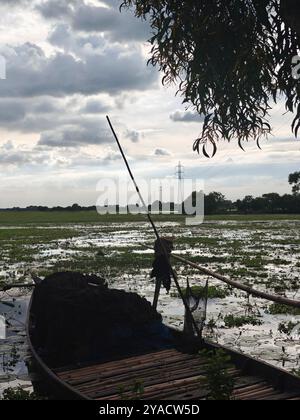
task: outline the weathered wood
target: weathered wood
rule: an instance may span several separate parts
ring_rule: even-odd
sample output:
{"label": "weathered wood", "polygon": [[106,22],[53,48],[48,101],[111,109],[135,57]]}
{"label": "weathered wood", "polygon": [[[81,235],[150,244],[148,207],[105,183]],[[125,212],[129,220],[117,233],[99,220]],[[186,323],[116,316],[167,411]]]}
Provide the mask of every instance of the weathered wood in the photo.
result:
{"label": "weathered wood", "polygon": [[114,368],[117,366],[123,367],[129,365],[127,366],[131,366],[133,359],[136,364],[143,364],[149,361],[161,360],[166,357],[168,358],[181,353],[174,349],[164,351],[160,352],[161,351],[141,355],[139,356],[133,356],[129,357],[119,360],[115,360],[108,362],[100,363],[96,365],[92,365],[88,364],[87,366],[68,366],[70,367],[56,369],[55,371],[58,375],[62,375],[70,373],[74,373],[84,371],[96,369],[99,367],[101,370],[106,369]]}
{"label": "weathered wood", "polygon": [[[180,378],[164,382],[151,385],[146,387],[142,396],[143,399],[149,399],[151,400],[169,398],[176,399],[188,387],[193,387],[193,389],[197,389],[203,398],[209,395],[209,391],[206,384],[206,377],[202,375],[190,377],[184,378]],[[116,394],[100,398],[94,398],[97,399],[120,399],[120,395]],[[233,369],[229,370],[229,374],[234,378],[239,376],[240,372]],[[124,397],[131,398],[132,396],[132,392],[125,393]],[[178,396],[175,398],[173,396],[174,395]]]}
{"label": "weathered wood", "polygon": [[[201,400],[209,398],[209,390],[207,384],[207,358],[198,354],[183,353],[174,348],[162,351],[97,365],[58,373],[59,377],[78,392],[93,400],[120,400],[120,398],[130,398],[134,397],[133,389],[136,383],[140,383],[143,388],[141,399],[158,400]],[[234,390],[232,398],[236,400],[280,400],[297,399],[300,395],[300,391],[286,392],[277,389],[265,379],[260,377],[246,376],[234,367],[229,367],[228,372],[234,380]]]}
{"label": "weathered wood", "polygon": [[[195,385],[184,387],[186,388],[182,388],[175,390],[167,391],[162,395],[153,396],[163,400],[167,399],[178,400],[199,400],[209,396],[209,390],[202,386],[200,388],[199,384],[193,384]],[[246,386],[245,383],[249,384],[253,384],[262,383],[261,379],[253,377],[236,377],[235,380],[234,389],[239,389]]]}
{"label": "weathered wood", "polygon": [[154,368],[168,366],[182,362],[186,362],[197,359],[197,360],[200,365],[200,362],[196,355],[180,354],[169,356],[169,358],[165,360],[163,359],[159,360],[147,361],[147,360],[143,363],[136,363],[134,358],[131,363],[133,364],[129,365],[119,366],[121,365],[106,367],[104,363],[104,365],[97,365],[93,367],[77,370],[65,373],[63,372],[58,374],[59,377],[63,379],[73,379],[92,376],[103,377],[108,376],[112,377],[123,373],[136,372],[140,370],[144,370],[148,368]]}
{"label": "weathered wood", "polygon": [[101,382],[101,384],[118,382],[125,381],[125,383],[138,378],[140,380],[145,377],[149,377],[155,375],[162,375],[165,373],[178,371],[183,370],[187,370],[200,369],[204,371],[207,367],[207,364],[201,364],[195,360],[193,363],[187,363],[183,362],[179,363],[174,362],[173,364],[156,366],[146,367],[142,369],[137,370],[133,368],[129,370],[125,370],[120,373],[115,374],[111,375],[107,374],[103,376],[101,374],[93,377],[92,376],[73,379],[68,380],[69,383],[75,386],[82,384],[89,383],[97,383]]}
{"label": "weathered wood", "polygon": [[247,293],[250,295],[270,301],[277,303],[286,305],[291,307],[300,308],[300,300],[294,300],[284,297],[277,295],[270,294],[265,292],[259,291],[249,286],[243,285],[240,283],[210,270],[177,255],[172,254],[173,258],[186,264],[205,274],[215,278],[225,283],[234,288],[238,289]]}
{"label": "weathered wood", "polygon": [[81,387],[77,388],[84,392],[88,392],[88,395],[92,397],[107,396],[118,393],[120,386],[124,392],[130,392],[133,388],[136,382],[140,383],[145,389],[145,394],[150,386],[160,386],[164,389],[176,381],[181,380],[194,381],[196,377],[200,387],[201,385],[199,381],[202,379],[205,380],[207,369],[197,369],[194,367],[193,369],[179,370],[177,371],[171,370],[160,373],[157,372],[151,376],[146,375],[144,376],[137,376],[136,379],[133,378],[127,382],[123,380],[121,381],[116,381],[110,384],[100,383],[91,386]]}
{"label": "weathered wood", "polygon": [[240,388],[236,389],[233,393],[233,396],[236,397],[237,397],[244,394],[248,392],[252,392],[254,390],[260,389],[260,388],[265,386],[266,384],[266,382],[265,381],[262,381],[255,383],[249,386],[247,386]]}
{"label": "weathered wood", "polygon": [[253,400],[258,400],[262,398],[266,398],[267,399],[273,397],[274,397],[277,399],[280,394],[272,388],[270,386],[270,388],[263,390],[259,392],[248,395],[243,396],[245,397],[239,398],[239,400],[248,400],[246,401]]}

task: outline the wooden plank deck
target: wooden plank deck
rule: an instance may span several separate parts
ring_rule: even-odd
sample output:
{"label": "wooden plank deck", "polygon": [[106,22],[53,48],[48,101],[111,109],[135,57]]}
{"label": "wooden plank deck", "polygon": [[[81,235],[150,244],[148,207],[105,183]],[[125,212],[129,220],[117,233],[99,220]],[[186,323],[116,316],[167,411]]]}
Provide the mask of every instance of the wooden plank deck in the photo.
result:
{"label": "wooden plank deck", "polygon": [[[94,365],[81,368],[56,372],[58,377],[79,392],[91,399],[98,400],[107,400],[134,399],[136,395],[133,390],[139,383],[143,390],[139,399],[152,400],[201,400],[209,398],[209,391],[206,384],[206,375],[208,363],[208,359],[201,355],[183,353],[175,349],[171,349],[117,361]],[[240,371],[234,368],[229,368],[229,373],[234,379],[235,386],[232,398],[236,400],[300,400],[300,391],[293,393],[284,393],[276,389],[262,377],[246,376]]]}

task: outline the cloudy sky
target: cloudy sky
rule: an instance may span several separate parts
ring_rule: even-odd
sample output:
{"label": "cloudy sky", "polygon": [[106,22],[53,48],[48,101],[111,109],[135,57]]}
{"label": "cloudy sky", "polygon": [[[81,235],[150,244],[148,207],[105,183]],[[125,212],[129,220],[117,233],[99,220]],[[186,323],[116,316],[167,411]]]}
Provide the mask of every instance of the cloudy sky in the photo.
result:
{"label": "cloudy sky", "polygon": [[291,116],[285,114],[284,104],[277,104],[272,113],[273,136],[262,144],[262,151],[249,143],[245,153],[234,145],[222,144],[215,158],[211,160],[192,152],[193,141],[201,132],[201,119],[181,104],[181,98],[175,96],[176,86],[167,88],[161,86],[161,73],[147,65],[149,50],[147,41],[151,33],[147,23],[136,19],[130,12],[119,13],[120,0],[0,0],[0,53],[7,61],[7,80],[0,80],[0,208],[33,205],[68,205],[76,202],[82,205],[94,205],[97,198],[96,185],[100,179],[127,175],[106,123],[105,115],[109,114],[121,139],[132,166],[138,177],[153,178],[173,177],[178,161],[184,163],[186,178],[205,179],[206,191],[221,191],[233,200],[248,194],[257,195],[273,191],[284,193],[290,191],[287,179],[290,172],[299,170],[300,144],[290,133]]}

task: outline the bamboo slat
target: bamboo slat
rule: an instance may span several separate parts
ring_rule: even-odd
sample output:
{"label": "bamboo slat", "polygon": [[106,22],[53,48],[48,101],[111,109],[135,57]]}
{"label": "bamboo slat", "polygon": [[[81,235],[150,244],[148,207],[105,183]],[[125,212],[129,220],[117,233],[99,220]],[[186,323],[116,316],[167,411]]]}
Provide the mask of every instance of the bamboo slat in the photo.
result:
{"label": "bamboo slat", "polygon": [[[208,359],[202,355],[183,353],[174,348],[162,351],[96,365],[57,373],[60,378],[77,391],[91,399],[98,400],[119,400],[123,398],[130,399],[134,397],[133,387],[138,383],[143,387],[141,398],[152,400],[203,400],[209,398],[209,391],[207,383],[207,377]],[[285,392],[276,389],[263,378],[245,375],[234,367],[228,366],[228,373],[234,380],[234,389],[232,397],[235,400],[300,400],[300,391],[290,392]]]}

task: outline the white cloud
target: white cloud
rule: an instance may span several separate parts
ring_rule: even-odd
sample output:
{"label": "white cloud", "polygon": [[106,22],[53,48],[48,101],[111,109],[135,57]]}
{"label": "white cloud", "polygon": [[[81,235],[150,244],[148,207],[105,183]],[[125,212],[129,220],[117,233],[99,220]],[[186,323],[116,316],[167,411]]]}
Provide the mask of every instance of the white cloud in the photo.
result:
{"label": "white cloud", "polygon": [[[212,161],[192,153],[192,142],[199,134],[203,120],[195,111],[185,110],[180,97],[174,97],[175,88],[166,89],[158,83],[158,71],[146,65],[149,48],[144,46],[150,32],[147,22],[137,20],[130,11],[118,12],[119,0],[32,0],[7,0],[0,3],[1,10],[0,23],[5,30],[0,34],[1,52],[7,59],[7,80],[0,81],[0,170],[2,178],[1,195],[6,199],[6,206],[17,204],[69,204],[77,201],[83,204],[94,204],[94,187],[100,174],[106,176],[121,173],[124,177],[124,170],[119,154],[105,120],[105,113],[109,113],[135,171],[140,177],[173,176],[179,160],[185,165],[187,177],[205,178],[208,191],[219,190],[232,199],[246,193],[257,194],[271,191],[288,192],[290,188],[287,182],[287,174],[299,169],[299,144],[290,135],[290,118],[282,115],[286,112],[281,102],[276,105],[272,117],[275,137],[261,144],[263,150],[259,151],[254,143],[245,144],[246,154],[237,148],[236,144],[220,143],[217,154]],[[44,192],[51,187],[51,197]]]}

